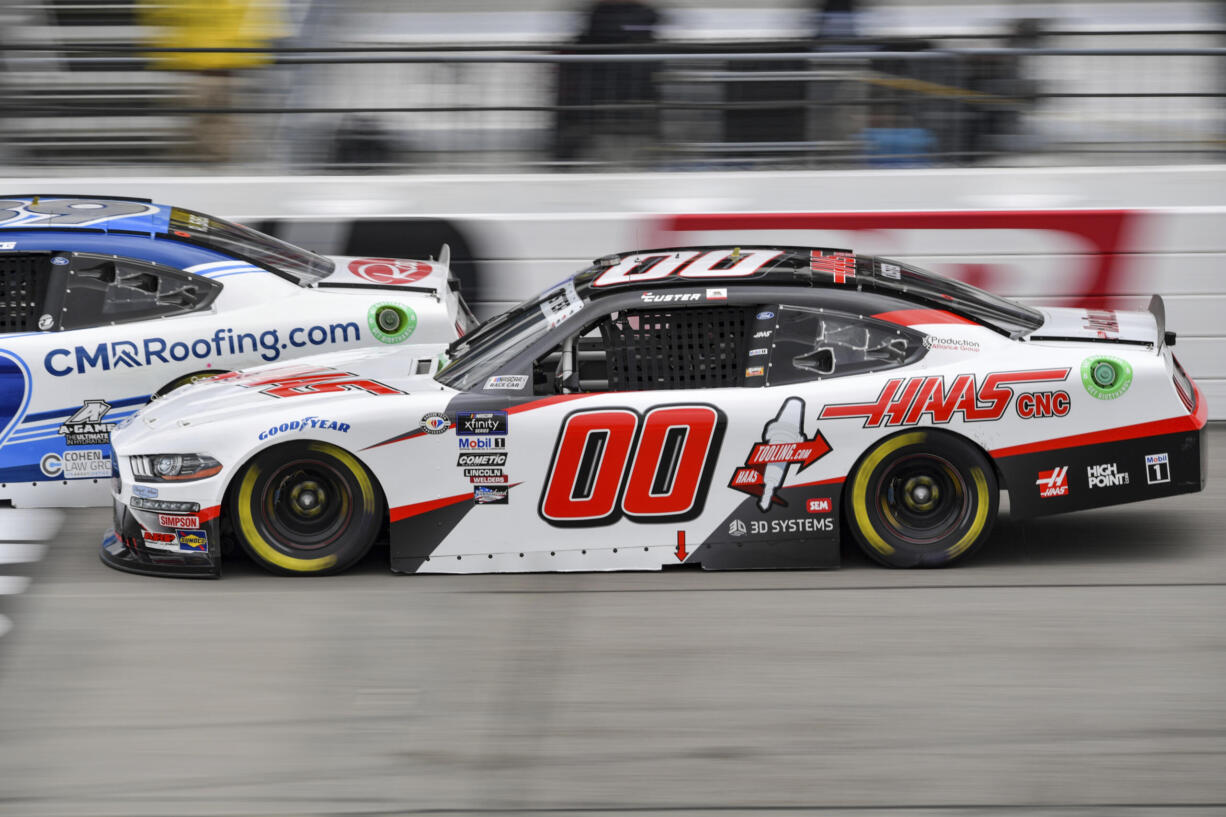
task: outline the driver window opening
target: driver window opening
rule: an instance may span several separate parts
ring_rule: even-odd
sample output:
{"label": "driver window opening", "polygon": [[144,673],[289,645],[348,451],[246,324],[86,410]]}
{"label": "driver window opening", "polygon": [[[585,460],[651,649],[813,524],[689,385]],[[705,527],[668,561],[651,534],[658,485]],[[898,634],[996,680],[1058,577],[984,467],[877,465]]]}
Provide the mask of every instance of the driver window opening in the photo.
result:
{"label": "driver window opening", "polygon": [[779,322],[775,332],[769,379],[771,386],[848,375],[905,365],[921,357],[924,351],[918,335],[900,327],[861,317],[796,307],[785,307],[780,310]]}
{"label": "driver window opening", "polygon": [[604,317],[536,361],[534,368],[534,389],[536,394],[730,387],[744,385],[747,340],[755,311],[753,307],[730,306],[618,311]]}

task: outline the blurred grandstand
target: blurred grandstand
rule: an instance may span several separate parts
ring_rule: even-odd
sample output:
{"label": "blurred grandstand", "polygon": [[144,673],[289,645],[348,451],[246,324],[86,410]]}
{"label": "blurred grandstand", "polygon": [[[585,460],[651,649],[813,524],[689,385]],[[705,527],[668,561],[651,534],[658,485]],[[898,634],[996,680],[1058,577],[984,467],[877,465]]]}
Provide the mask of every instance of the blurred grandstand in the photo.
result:
{"label": "blurred grandstand", "polygon": [[303,0],[283,3],[237,0],[12,0],[0,12],[0,171],[7,175],[158,172],[497,172],[531,170],[725,169],[1135,163],[1217,161],[1223,150],[1221,104],[1226,78],[1217,2],[976,3],[860,0],[852,27],[840,28],[815,12],[823,3],[658,0],[658,15],[611,33],[579,0],[521,0],[512,7],[497,0]]}

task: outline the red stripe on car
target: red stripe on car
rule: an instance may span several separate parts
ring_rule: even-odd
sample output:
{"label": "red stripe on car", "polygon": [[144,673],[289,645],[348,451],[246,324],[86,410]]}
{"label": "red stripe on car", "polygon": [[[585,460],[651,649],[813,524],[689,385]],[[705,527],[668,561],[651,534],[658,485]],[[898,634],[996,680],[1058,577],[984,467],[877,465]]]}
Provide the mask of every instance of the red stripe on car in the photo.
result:
{"label": "red stripe on car", "polygon": [[953,324],[976,325],[974,322],[944,310],[932,309],[910,309],[906,310],[897,310],[875,314],[871,317],[909,327],[924,324]]}

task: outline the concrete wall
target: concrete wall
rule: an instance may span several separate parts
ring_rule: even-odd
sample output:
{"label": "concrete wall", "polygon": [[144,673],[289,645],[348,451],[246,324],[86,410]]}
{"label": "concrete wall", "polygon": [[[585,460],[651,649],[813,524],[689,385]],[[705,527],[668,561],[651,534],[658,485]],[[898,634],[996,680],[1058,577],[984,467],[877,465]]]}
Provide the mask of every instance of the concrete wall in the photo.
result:
{"label": "concrete wall", "polygon": [[1179,333],[1177,353],[1209,398],[1212,418],[1226,417],[1226,168],[1214,167],[943,170],[888,172],[766,173],[429,177],[356,177],[7,180],[2,188],[17,192],[137,195],[248,221],[320,252],[420,257],[448,241],[477,312],[486,316],[560,279],[609,251],[684,244],[781,242],[841,247],[908,260],[1033,303],[1142,307],[1152,292],[1166,298],[1169,327]]}

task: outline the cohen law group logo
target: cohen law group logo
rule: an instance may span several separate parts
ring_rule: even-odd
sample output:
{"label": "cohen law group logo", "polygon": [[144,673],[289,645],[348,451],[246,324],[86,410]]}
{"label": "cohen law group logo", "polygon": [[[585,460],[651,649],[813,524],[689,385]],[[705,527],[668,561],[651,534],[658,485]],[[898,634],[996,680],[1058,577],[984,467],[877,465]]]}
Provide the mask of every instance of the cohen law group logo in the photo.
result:
{"label": "cohen law group logo", "polygon": [[1039,472],[1036,482],[1040,490],[1040,497],[1045,498],[1064,496],[1068,495],[1068,484],[1067,480],[1068,466],[1060,466],[1050,470]]}

